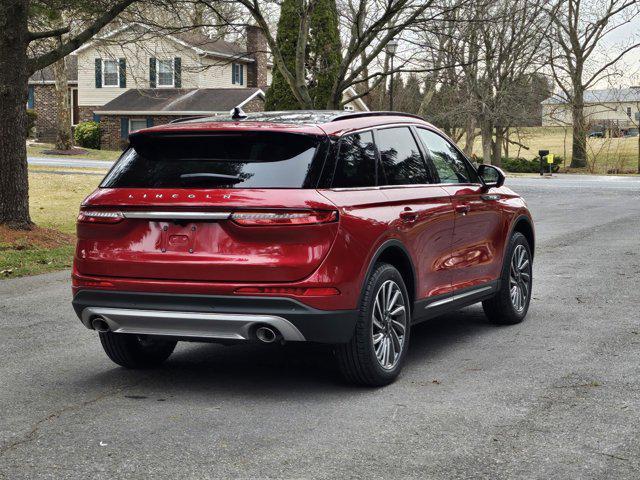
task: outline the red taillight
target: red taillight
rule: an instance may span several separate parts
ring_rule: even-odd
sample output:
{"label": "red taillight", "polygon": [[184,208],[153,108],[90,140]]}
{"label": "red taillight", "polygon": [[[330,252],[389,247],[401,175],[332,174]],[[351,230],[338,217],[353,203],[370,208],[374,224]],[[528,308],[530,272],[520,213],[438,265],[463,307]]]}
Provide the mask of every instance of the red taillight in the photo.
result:
{"label": "red taillight", "polygon": [[289,225],[307,225],[327,223],[336,221],[338,217],[338,211],[239,211],[233,213],[230,218],[236,223],[245,226],[266,226]]}
{"label": "red taillight", "polygon": [[94,211],[84,210],[79,213],[77,220],[80,223],[90,223],[113,224],[122,221],[124,217],[122,212],[116,211],[104,211],[98,210]]}
{"label": "red taillight", "polygon": [[114,288],[114,284],[112,282],[94,279],[86,278],[73,274],[72,277],[72,286],[74,289],[85,288],[94,288],[105,289]]}
{"label": "red taillight", "polygon": [[282,294],[282,295],[305,296],[305,297],[312,296],[333,296],[341,294],[338,289],[331,287],[310,287],[306,288],[302,287],[242,287],[235,290],[235,294],[244,294],[248,295],[263,294],[277,295]]}

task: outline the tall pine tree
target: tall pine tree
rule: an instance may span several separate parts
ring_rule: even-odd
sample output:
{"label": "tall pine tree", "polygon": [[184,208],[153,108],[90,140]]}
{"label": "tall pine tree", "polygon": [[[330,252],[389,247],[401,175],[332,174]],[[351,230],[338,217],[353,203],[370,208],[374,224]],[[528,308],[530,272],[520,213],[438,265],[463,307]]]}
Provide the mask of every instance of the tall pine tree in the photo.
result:
{"label": "tall pine tree", "polygon": [[[331,99],[332,88],[337,78],[339,66],[342,59],[336,3],[335,0],[316,0],[309,22],[309,31],[305,62],[308,79],[309,92],[313,102],[313,107],[317,109],[326,109]],[[303,5],[302,0],[283,0],[277,32],[276,40],[284,58],[285,65],[291,72],[295,72],[295,57]],[[301,108],[290,87],[277,68],[275,68],[271,85],[266,95],[265,110],[296,110]]]}
{"label": "tall pine tree", "polygon": [[326,109],[331,99],[331,93],[338,74],[339,67],[342,60],[336,0],[317,0],[311,16],[308,49],[308,70],[312,83],[310,87],[310,93],[315,109]]}
{"label": "tall pine tree", "polygon": [[[295,57],[297,41],[302,11],[302,0],[283,0],[280,15],[277,32],[276,41],[281,51],[287,69],[293,73],[295,70]],[[301,107],[285,79],[276,66],[273,70],[273,76],[271,85],[266,93],[265,104],[265,110],[271,111],[284,110],[299,110]]]}

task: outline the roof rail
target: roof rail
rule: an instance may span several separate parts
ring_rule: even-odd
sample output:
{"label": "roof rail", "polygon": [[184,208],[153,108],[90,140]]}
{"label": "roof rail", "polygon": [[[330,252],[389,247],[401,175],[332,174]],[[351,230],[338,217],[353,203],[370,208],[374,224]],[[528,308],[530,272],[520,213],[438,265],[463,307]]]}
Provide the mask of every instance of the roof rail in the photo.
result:
{"label": "roof rail", "polygon": [[168,123],[173,124],[180,123],[195,120],[207,118],[212,117],[209,115],[195,115],[197,116],[192,116],[179,118],[172,120]]}
{"label": "roof rail", "polygon": [[413,114],[401,112],[391,111],[372,111],[368,112],[348,112],[344,114],[340,114],[331,119],[331,122],[339,121],[341,120],[357,118],[373,116],[399,116],[412,118],[419,119],[424,121],[423,117]]}

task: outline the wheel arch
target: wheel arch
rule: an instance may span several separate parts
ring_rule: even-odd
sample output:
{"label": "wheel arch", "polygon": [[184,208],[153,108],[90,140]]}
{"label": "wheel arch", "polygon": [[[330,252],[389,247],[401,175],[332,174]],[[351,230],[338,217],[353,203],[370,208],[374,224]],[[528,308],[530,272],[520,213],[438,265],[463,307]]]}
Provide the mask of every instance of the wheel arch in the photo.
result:
{"label": "wheel arch", "polygon": [[517,217],[513,222],[509,236],[509,238],[516,232],[518,232],[525,236],[529,244],[530,249],[532,258],[534,257],[535,247],[535,234],[533,224],[529,216],[523,214]]}
{"label": "wheel arch", "polygon": [[395,239],[385,241],[381,246],[380,244],[369,263],[362,285],[363,285],[362,292],[364,291],[364,285],[371,274],[376,264],[380,262],[388,263],[396,268],[400,273],[405,283],[410,299],[410,303],[412,306],[416,299],[416,275],[415,268],[410,255],[403,243]]}

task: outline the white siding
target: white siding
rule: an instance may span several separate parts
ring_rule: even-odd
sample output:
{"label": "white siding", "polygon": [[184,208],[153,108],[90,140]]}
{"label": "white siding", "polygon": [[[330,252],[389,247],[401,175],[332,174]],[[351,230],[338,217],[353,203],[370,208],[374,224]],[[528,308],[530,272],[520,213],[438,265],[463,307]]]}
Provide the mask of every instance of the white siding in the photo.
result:
{"label": "white siding", "polygon": [[[640,104],[631,102],[625,103],[615,103],[592,104],[586,104],[584,111],[585,119],[590,123],[596,123],[599,121],[617,122],[620,126],[629,126],[637,124],[636,113],[640,111]],[[554,104],[552,105],[544,104],[542,108],[542,122],[543,126],[559,126],[572,124],[572,117],[571,110],[566,104]],[[627,108],[631,108],[631,119],[627,114]]]}
{"label": "white siding", "polygon": [[[123,33],[119,39],[120,45],[116,45],[115,39],[110,39],[109,45],[91,46],[78,53],[78,102],[80,106],[101,106],[118,97],[128,89],[137,88],[149,88],[149,58],[165,59],[181,57],[181,88],[240,88],[244,86],[231,84],[231,61],[200,56],[193,50],[169,39],[157,38],[138,39],[134,42]],[[95,58],[126,58],[126,88],[114,87],[95,88]],[[245,65],[244,82],[246,87],[246,63]]]}

